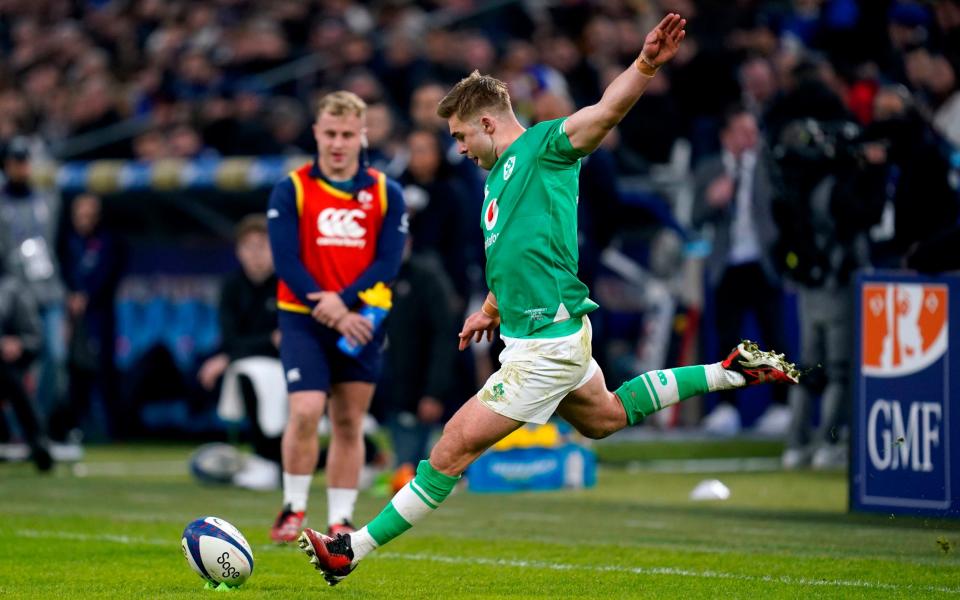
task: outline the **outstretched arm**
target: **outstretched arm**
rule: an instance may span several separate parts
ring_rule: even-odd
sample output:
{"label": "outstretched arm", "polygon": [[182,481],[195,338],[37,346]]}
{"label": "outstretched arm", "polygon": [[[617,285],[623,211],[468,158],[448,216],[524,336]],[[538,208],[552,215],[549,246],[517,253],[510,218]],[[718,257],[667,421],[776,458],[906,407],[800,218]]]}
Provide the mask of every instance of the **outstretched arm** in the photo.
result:
{"label": "outstretched arm", "polygon": [[619,123],[644,92],[650,80],[659,68],[674,57],[684,36],[686,20],[671,12],[656,27],[647,34],[642,51],[636,61],[622,73],[608,86],[599,102],[578,111],[569,117],[563,125],[572,146],[582,152],[589,153],[596,149],[610,130]]}

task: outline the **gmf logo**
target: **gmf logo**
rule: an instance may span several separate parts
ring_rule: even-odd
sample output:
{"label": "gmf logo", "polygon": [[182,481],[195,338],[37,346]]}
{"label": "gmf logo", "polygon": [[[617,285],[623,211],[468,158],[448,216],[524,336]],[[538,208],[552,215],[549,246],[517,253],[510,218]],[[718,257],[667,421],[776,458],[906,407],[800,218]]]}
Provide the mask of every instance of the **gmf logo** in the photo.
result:
{"label": "gmf logo", "polygon": [[864,375],[876,377],[896,377],[921,371],[943,356],[947,349],[948,323],[948,290],[945,284],[910,284],[876,283],[864,285],[862,295],[862,346],[863,350],[862,371]]}

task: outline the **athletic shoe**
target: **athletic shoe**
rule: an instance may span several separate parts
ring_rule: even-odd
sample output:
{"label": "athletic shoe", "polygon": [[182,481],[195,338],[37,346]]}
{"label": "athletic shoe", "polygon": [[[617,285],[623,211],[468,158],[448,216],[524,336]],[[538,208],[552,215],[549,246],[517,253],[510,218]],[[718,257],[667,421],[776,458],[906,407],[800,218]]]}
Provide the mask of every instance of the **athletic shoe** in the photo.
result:
{"label": "athletic shoe", "polygon": [[233,475],[232,481],[235,486],[247,489],[264,491],[280,489],[281,485],[281,468],[279,464],[254,454],[245,457],[242,469]]}
{"label": "athletic shoe", "polygon": [[812,457],[811,464],[812,468],[816,470],[838,470],[846,468],[848,464],[848,456],[846,444],[840,443],[836,444],[826,444],[817,448]]}
{"label": "athletic shoe", "polygon": [[753,431],[758,434],[773,437],[781,437],[785,436],[790,426],[793,417],[793,413],[789,406],[774,403],[769,406],[753,425]]}
{"label": "athletic shoe", "polygon": [[353,562],[354,554],[351,544],[350,534],[337,534],[335,538],[324,535],[307,527],[298,538],[298,544],[301,550],[310,557],[310,561],[316,569],[322,571],[324,578],[330,586],[336,585],[354,570]]}
{"label": "athletic shoe", "polygon": [[712,435],[723,437],[731,437],[740,433],[741,429],[741,420],[738,410],[733,406],[727,403],[719,403],[703,420],[701,425],[705,433]]}
{"label": "athletic shoe", "polygon": [[54,462],[49,449],[49,443],[45,440],[39,440],[31,447],[31,457],[38,471],[43,472],[49,472],[53,467]]}
{"label": "athletic shoe", "polygon": [[811,458],[810,450],[803,448],[787,448],[783,453],[781,457],[781,462],[783,470],[797,470],[809,466]]}
{"label": "athletic shoe", "polygon": [[327,534],[328,537],[334,538],[339,534],[348,534],[357,530],[349,519],[345,519],[339,523],[331,524],[328,529]]}
{"label": "athletic shoe", "polygon": [[744,340],[720,363],[724,369],[735,371],[743,375],[747,385],[754,385],[764,383],[787,383],[794,384],[798,383],[800,374],[795,365],[787,361],[783,354],[760,350],[757,344],[748,340]]}
{"label": "athletic shoe", "polygon": [[277,543],[286,543],[296,541],[300,530],[305,523],[305,511],[294,512],[290,509],[290,505],[286,505],[278,516],[271,530],[270,535],[271,540]]}

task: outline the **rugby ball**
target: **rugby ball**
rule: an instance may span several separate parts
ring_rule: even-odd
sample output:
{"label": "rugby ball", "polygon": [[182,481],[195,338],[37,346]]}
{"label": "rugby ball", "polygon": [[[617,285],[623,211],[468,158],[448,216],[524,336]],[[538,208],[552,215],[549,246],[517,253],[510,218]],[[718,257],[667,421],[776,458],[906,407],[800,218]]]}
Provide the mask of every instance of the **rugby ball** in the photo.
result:
{"label": "rugby ball", "polygon": [[224,583],[231,587],[237,587],[246,581],[253,572],[254,563],[251,547],[239,530],[225,520],[215,517],[204,517],[191,522],[184,530],[181,543],[184,556],[190,567],[202,578],[215,586]]}

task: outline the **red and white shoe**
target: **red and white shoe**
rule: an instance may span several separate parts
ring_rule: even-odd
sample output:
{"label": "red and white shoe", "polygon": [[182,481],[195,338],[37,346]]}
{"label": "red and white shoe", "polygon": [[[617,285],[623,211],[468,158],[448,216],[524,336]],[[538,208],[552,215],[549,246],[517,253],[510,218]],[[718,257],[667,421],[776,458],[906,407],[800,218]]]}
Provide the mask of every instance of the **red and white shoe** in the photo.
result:
{"label": "red and white shoe", "polygon": [[298,545],[302,551],[310,557],[310,561],[318,570],[322,571],[324,578],[330,586],[336,585],[354,570],[355,566],[353,563],[354,553],[352,548],[350,534],[338,534],[334,537],[324,535],[312,529],[306,528],[298,538]]}
{"label": "red and white shoe", "polygon": [[356,529],[350,520],[345,519],[339,523],[332,524],[328,527],[327,536],[334,539],[339,534],[346,534],[353,533]]}
{"label": "red and white shoe", "polygon": [[306,522],[305,511],[295,512],[291,510],[289,505],[286,505],[278,516],[271,530],[270,535],[271,540],[277,543],[287,543],[296,541],[300,531]]}
{"label": "red and white shoe", "polygon": [[744,378],[747,385],[754,385],[764,383],[777,383],[796,384],[799,380],[800,373],[794,364],[787,361],[784,355],[769,351],[760,350],[757,344],[749,340],[742,340],[721,363],[722,368],[740,373]]}

